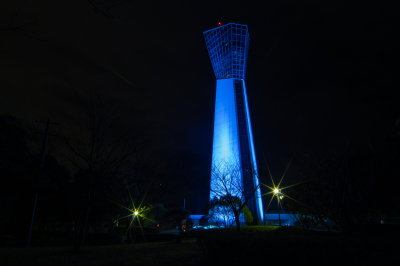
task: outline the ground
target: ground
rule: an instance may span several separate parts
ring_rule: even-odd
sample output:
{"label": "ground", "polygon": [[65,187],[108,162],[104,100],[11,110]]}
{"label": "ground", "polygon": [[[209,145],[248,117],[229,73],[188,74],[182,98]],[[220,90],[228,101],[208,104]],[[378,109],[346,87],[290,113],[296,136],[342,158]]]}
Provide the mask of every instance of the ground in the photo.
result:
{"label": "ground", "polygon": [[[352,235],[344,235],[338,232],[328,232],[324,231],[304,232],[301,228],[295,227],[263,226],[250,226],[241,228],[241,232],[237,232],[236,228],[199,230],[189,230],[179,237],[174,234],[174,238],[158,237],[153,237],[149,234],[146,238],[147,243],[139,243],[139,237],[135,244],[130,244],[106,246],[83,246],[80,253],[72,253],[72,247],[10,248],[0,248],[0,265],[26,265],[30,266],[55,265],[255,265],[261,262],[267,262],[271,265],[398,265],[398,256],[400,249],[400,229],[398,225],[389,226],[375,225],[362,231],[362,234]],[[153,240],[170,239],[174,241],[160,243]]]}
{"label": "ground", "polygon": [[82,247],[82,251],[77,254],[73,253],[71,247],[61,247],[53,248],[49,247],[35,248],[28,249],[24,248],[0,249],[1,265],[24,265],[28,266],[63,265],[204,265],[203,254],[199,244],[191,240],[180,243],[169,242],[171,243],[158,243],[131,245],[95,246]]}

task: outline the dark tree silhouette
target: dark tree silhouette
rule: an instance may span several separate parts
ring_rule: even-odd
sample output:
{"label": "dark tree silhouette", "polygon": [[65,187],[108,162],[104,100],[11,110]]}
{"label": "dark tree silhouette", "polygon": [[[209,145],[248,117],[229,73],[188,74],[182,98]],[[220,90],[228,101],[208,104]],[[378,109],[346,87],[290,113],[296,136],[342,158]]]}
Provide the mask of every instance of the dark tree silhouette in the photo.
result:
{"label": "dark tree silhouette", "polygon": [[131,0],[87,0],[88,2],[94,10],[96,12],[101,14],[108,19],[110,19],[118,21],[122,21],[126,20],[133,14],[133,10],[135,1]]}
{"label": "dark tree silhouette", "polygon": [[352,137],[347,136],[335,147],[331,153],[319,159],[314,156],[307,155],[300,171],[303,177],[297,181],[312,180],[294,187],[286,194],[297,201],[288,202],[291,212],[298,213],[309,219],[313,219],[315,223],[320,223],[329,228],[329,225],[324,221],[328,219],[336,224],[344,233],[353,234],[359,233],[363,225],[375,218],[379,219],[380,213],[386,208],[384,191],[378,189],[388,173],[393,171],[388,169],[394,158],[390,158],[394,155],[392,148],[388,149],[382,140],[374,144],[367,138],[362,136]]}
{"label": "dark tree silhouette", "polygon": [[29,1],[25,0],[6,0],[0,2],[0,17],[2,18],[0,21],[0,35],[9,32],[14,32],[18,34],[23,35],[30,38],[38,39],[37,35],[39,32],[37,25],[41,22],[32,18],[36,16],[32,11],[32,9],[29,5]]}
{"label": "dark tree silhouette", "polygon": [[60,128],[59,137],[61,144],[58,155],[78,171],[81,173],[77,178],[81,178],[79,189],[83,196],[81,201],[84,207],[78,232],[78,236],[74,246],[74,250],[78,251],[82,244],[87,227],[90,210],[97,193],[100,184],[104,179],[113,177],[117,173],[126,168],[130,159],[134,152],[134,144],[131,142],[134,132],[133,126],[128,127],[126,121],[124,121],[124,112],[119,108],[108,105],[103,96],[89,92],[86,96],[74,91],[78,102],[79,116],[74,122],[66,122],[69,128]]}

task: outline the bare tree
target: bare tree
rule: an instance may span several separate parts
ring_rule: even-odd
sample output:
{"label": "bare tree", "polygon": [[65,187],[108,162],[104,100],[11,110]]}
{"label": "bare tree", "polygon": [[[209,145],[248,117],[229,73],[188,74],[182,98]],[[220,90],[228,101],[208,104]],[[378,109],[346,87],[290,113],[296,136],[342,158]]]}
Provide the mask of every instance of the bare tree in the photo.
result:
{"label": "bare tree", "polygon": [[27,0],[8,0],[0,2],[0,17],[2,18],[0,21],[0,34],[7,32],[12,32],[29,37],[29,38],[38,39],[37,34],[39,32],[36,26],[41,22],[36,20],[32,19],[33,15],[29,13],[33,11],[32,10],[27,3]]}
{"label": "bare tree", "polygon": [[215,197],[214,198],[210,200],[209,204],[207,204],[207,211],[209,214],[209,222],[215,223],[220,229],[221,221],[222,219],[222,225],[225,227],[230,227],[234,222],[235,221],[233,212],[229,205],[227,203],[223,198],[224,197],[219,198]]}
{"label": "bare tree", "polygon": [[108,105],[101,94],[89,93],[86,98],[81,94],[74,90],[77,99],[79,112],[78,116],[73,123],[65,122],[70,128],[60,127],[59,138],[61,142],[59,153],[60,158],[62,158],[80,173],[76,178],[80,178],[81,185],[79,188],[83,197],[81,201],[84,206],[82,213],[82,217],[79,228],[79,233],[74,245],[74,250],[78,251],[82,245],[87,226],[90,210],[94,200],[98,191],[99,185],[104,179],[112,177],[123,169],[127,167],[130,159],[134,152],[134,145],[131,141],[132,134],[134,134],[133,126],[128,126],[120,109]]}
{"label": "bare tree", "polygon": [[[215,197],[207,204],[207,213],[209,213],[209,221],[216,224],[220,229],[221,219],[222,217],[222,224],[224,227],[228,227],[232,226],[235,221],[235,217],[233,211],[230,204],[229,205],[226,195],[219,198]],[[253,221],[253,217],[251,212],[245,204],[244,207],[240,210],[240,214],[239,218],[240,222],[244,223],[249,224]],[[240,199],[236,197],[236,203],[239,204]]]}
{"label": "bare tree", "polygon": [[119,21],[123,21],[128,19],[133,13],[133,4],[136,2],[132,0],[87,0],[91,6],[94,10],[96,12],[101,14],[108,19],[116,20]]}
{"label": "bare tree", "polygon": [[[325,222],[328,219],[338,225],[343,232],[348,233],[357,233],[361,230],[362,226],[378,214],[377,194],[374,190],[378,181],[383,173],[385,168],[385,162],[382,161],[379,154],[366,142],[361,141],[360,138],[346,138],[331,154],[321,159],[312,159],[313,162],[307,170],[302,171],[303,177],[300,181],[308,179],[312,179],[312,181],[306,182],[298,186],[293,187],[291,192],[287,193],[289,197],[297,200],[289,203],[292,212],[300,213],[304,216],[313,219],[315,223],[320,223],[329,229],[329,225]],[[311,156],[306,156],[310,160]]]}
{"label": "bare tree", "polygon": [[254,178],[257,178],[257,173],[253,168],[252,176],[244,177],[241,165],[237,160],[222,160],[215,163],[214,162],[211,177],[211,183],[210,188],[211,194],[210,198],[223,198],[227,205],[232,210],[237,230],[240,231],[240,216],[242,211],[251,200],[256,200],[259,186],[255,186]]}
{"label": "bare tree", "polygon": [[[133,145],[134,151],[130,159],[126,169],[117,174],[112,178],[106,180],[107,188],[104,193],[110,198],[115,198],[125,208],[126,214],[126,231],[128,243],[131,239],[132,213],[136,210],[140,210],[147,204],[154,204],[161,197],[167,193],[171,193],[178,188],[177,183],[173,181],[176,169],[172,161],[168,159],[157,148],[153,147],[147,142],[142,143],[142,145]],[[146,219],[146,217],[141,218]]]}

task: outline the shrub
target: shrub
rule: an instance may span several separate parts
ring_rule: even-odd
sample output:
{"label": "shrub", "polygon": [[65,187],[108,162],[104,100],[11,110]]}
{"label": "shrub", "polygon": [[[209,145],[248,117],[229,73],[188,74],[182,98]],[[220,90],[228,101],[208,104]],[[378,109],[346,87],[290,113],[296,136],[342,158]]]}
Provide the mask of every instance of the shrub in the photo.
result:
{"label": "shrub", "polygon": [[42,233],[34,232],[32,232],[30,242],[30,246],[34,247],[38,247],[47,246],[50,244],[50,238],[46,235]]}
{"label": "shrub", "polygon": [[177,241],[178,237],[179,238],[181,237],[179,235],[169,234],[148,234],[142,235],[144,234],[139,234],[135,236],[134,241],[137,242],[150,242],[148,243],[157,242],[164,242]]}
{"label": "shrub", "polygon": [[155,234],[159,233],[159,229],[158,228],[148,227],[131,227],[131,234],[134,235],[151,234]]}
{"label": "shrub", "polygon": [[32,235],[44,235],[48,237],[52,237],[57,238],[66,237],[70,236],[70,232],[65,230],[61,231],[52,231],[43,230],[39,231],[34,231],[33,230]]}
{"label": "shrub", "polygon": [[0,247],[3,248],[18,247],[22,247],[27,244],[25,243],[20,239],[12,236],[6,235],[0,235]]}
{"label": "shrub", "polygon": [[270,265],[281,264],[283,260],[285,265],[297,264],[298,265],[381,265],[388,264],[396,258],[398,253],[397,239],[384,238],[377,235],[372,239],[370,234],[359,238],[347,237],[337,233],[319,232],[311,232],[309,235],[299,228],[293,227],[283,227],[273,230],[269,227],[261,228],[263,227],[246,227],[246,229],[240,232],[219,229],[201,231],[207,232],[201,244],[207,260],[216,265],[245,265],[258,264],[260,261],[267,260]]}
{"label": "shrub", "polygon": [[122,243],[124,239],[120,236],[116,234],[104,233],[92,233],[94,234],[89,234],[87,238],[85,238],[83,245],[88,246],[111,245],[117,245]]}
{"label": "shrub", "polygon": [[30,246],[33,247],[41,247],[50,246],[54,247],[59,246],[69,246],[73,245],[74,237],[73,235],[66,231],[33,231],[31,237]]}
{"label": "shrub", "polygon": [[107,231],[107,233],[115,234],[120,236],[124,236],[126,231],[126,228],[124,227],[112,227],[114,228],[109,228]]}

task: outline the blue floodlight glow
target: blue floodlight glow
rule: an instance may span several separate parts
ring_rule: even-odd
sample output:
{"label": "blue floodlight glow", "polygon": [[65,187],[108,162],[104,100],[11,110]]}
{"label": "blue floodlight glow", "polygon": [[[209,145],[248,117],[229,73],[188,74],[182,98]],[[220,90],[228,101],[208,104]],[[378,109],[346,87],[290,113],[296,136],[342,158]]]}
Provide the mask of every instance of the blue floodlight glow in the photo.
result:
{"label": "blue floodlight glow", "polygon": [[236,117],[235,92],[234,91],[233,79],[221,79],[217,81],[216,97],[215,106],[214,128],[213,149],[213,158],[217,158],[222,161],[227,161],[239,158],[238,154],[239,154],[238,125]]}
{"label": "blue floodlight glow", "polygon": [[[217,81],[216,92],[212,162],[211,190],[210,198],[223,196],[227,191],[219,191],[219,187],[224,186],[218,180],[214,170],[223,168],[229,163],[237,165],[235,172],[230,175],[230,178],[234,177],[235,181],[229,187],[229,193],[243,200],[253,194],[254,189],[256,189],[253,197],[247,204],[253,215],[254,219],[257,223],[262,224],[264,219],[260,188],[257,173],[257,168],[246,89],[245,82],[246,67],[249,43],[249,34],[247,26],[234,23],[230,23],[204,32],[204,36],[211,61]],[[243,189],[238,189],[238,185]],[[236,190],[232,188],[236,186]]]}

